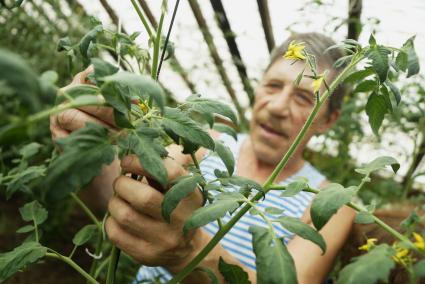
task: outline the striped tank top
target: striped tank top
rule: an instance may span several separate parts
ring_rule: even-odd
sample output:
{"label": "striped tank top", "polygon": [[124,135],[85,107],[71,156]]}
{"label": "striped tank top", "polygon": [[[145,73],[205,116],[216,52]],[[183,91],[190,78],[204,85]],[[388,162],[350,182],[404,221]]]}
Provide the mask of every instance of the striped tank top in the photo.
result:
{"label": "striped tank top", "polygon": [[[248,268],[256,271],[255,260],[255,256],[252,245],[252,237],[249,231],[249,227],[253,225],[267,227],[265,221],[257,215],[252,215],[247,212],[224,237],[220,242],[221,246]],[[314,195],[311,193],[301,192],[292,197],[281,197],[279,191],[271,191],[267,193],[265,200],[261,201],[257,206],[262,209],[269,207],[274,207],[284,211],[284,215],[297,218],[301,218],[309,204],[310,204]],[[141,266],[134,283],[150,283],[156,280],[156,283],[166,283],[173,277],[167,270],[162,267],[153,267]],[[320,185],[326,178],[320,173],[309,163],[305,162],[303,166],[298,172],[278,184],[284,185],[295,180],[298,177],[303,177],[308,179],[309,185],[313,188],[319,188]],[[202,173],[207,181],[215,180],[214,169],[218,169],[222,171],[226,171],[225,165],[218,156],[207,153],[204,159],[200,162],[200,166]],[[239,134],[236,142],[233,137],[226,134],[221,134],[219,139],[232,151],[236,161],[238,160],[239,150],[243,141],[247,138],[247,134]],[[278,223],[274,223],[274,228],[276,233],[279,237],[283,237],[286,244],[290,241],[294,234],[282,228]],[[217,232],[218,228],[217,222],[212,222],[202,228],[212,236]],[[222,218],[224,224],[232,217],[228,214]],[[236,168],[234,172],[238,172]],[[272,218],[272,215],[267,216]]]}

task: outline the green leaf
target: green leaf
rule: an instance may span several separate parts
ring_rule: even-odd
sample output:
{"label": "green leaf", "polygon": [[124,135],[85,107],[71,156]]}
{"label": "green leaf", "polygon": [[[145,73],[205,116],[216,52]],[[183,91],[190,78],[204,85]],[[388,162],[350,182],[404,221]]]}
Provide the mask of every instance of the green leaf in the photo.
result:
{"label": "green leaf", "polygon": [[192,215],[186,222],[183,229],[184,233],[185,233],[194,228],[203,226],[224,216],[227,212],[232,211],[239,207],[238,199],[225,198],[227,199],[217,200],[213,203],[206,206],[200,208],[195,211]]}
{"label": "green leaf", "polygon": [[232,284],[250,284],[248,273],[241,268],[240,266],[232,264],[230,264],[224,261],[222,257],[220,255],[219,262],[219,270],[220,272],[223,276],[227,283]]}
{"label": "green leaf", "polygon": [[173,211],[177,206],[183,198],[184,198],[195,190],[198,184],[202,182],[202,178],[199,174],[194,174],[194,175],[181,178],[178,182],[169,189],[164,196],[164,198],[161,206],[163,219],[164,218],[169,224],[171,220],[171,215]]}
{"label": "green leaf", "polygon": [[373,47],[377,46],[376,45],[376,40],[373,34],[371,34],[369,38],[369,45],[371,45]]}
{"label": "green leaf", "polygon": [[355,83],[364,81],[364,79],[374,74],[374,69],[369,67],[352,73],[350,75],[345,78],[344,82],[347,83]]}
{"label": "green leaf", "polygon": [[368,212],[363,212],[357,212],[354,222],[358,224],[369,224],[374,223],[374,219],[372,214]]}
{"label": "green leaf", "polygon": [[319,230],[328,222],[332,215],[336,213],[338,209],[348,202],[350,202],[356,191],[355,189],[351,188],[345,188],[339,184],[331,183],[326,187],[319,192],[313,200],[310,211],[313,223],[316,229]]}
{"label": "green leaf", "polygon": [[326,251],[326,245],[325,241],[318,231],[314,229],[297,218],[290,217],[284,216],[274,220],[280,223],[282,227],[295,234],[303,238],[311,241],[319,246],[324,254]]}
{"label": "green leaf", "polygon": [[17,230],[16,233],[27,233],[35,230],[35,227],[32,225],[26,225],[22,227]]}
{"label": "green leaf", "polygon": [[189,110],[196,112],[202,115],[207,121],[211,127],[213,127],[214,121],[213,114],[218,114],[228,118],[236,125],[238,124],[236,115],[235,114],[230,107],[230,106],[217,100],[213,100],[201,98],[197,95],[193,95],[186,100],[186,104],[189,106]]}
{"label": "green leaf", "polygon": [[393,102],[391,100],[390,94],[388,89],[385,84],[380,85],[379,91],[380,95],[382,95],[385,100],[386,105],[388,112],[393,113]]}
{"label": "green leaf", "polygon": [[215,150],[214,150],[218,155],[225,165],[228,172],[230,176],[233,175],[235,164],[235,162],[233,154],[229,147],[225,146],[221,141],[217,140],[215,142]]}
{"label": "green leaf", "polygon": [[333,65],[333,68],[340,68],[344,66],[352,59],[353,55],[345,55],[347,56],[343,56],[337,59]]}
{"label": "green leaf", "polygon": [[356,284],[360,283],[365,284],[374,284],[382,281],[382,282],[386,283],[391,269],[395,267],[395,262],[390,258],[393,254],[393,249],[387,245],[380,245],[373,248],[370,252],[359,257],[353,262],[343,268],[338,277],[337,283],[350,284]]}
{"label": "green leaf", "polygon": [[19,151],[20,156],[21,154],[22,159],[27,159],[37,154],[42,147],[42,145],[38,143],[34,142],[33,142],[23,146]]}
{"label": "green leaf", "polygon": [[234,185],[240,187],[240,190],[250,190],[255,189],[255,190],[263,192],[264,190],[261,185],[254,181],[244,177],[240,176],[233,176],[229,177],[227,176],[225,177],[221,177],[219,178],[219,182],[224,186]]}
{"label": "green leaf", "polygon": [[355,170],[357,172],[364,175],[368,175],[373,172],[379,170],[383,169],[387,166],[391,166],[394,172],[396,173],[400,167],[400,165],[397,160],[389,156],[384,156],[376,158],[367,164]]}
{"label": "green leaf", "polygon": [[407,68],[408,64],[408,55],[405,51],[401,50],[400,50],[396,58],[396,62],[395,63],[397,68],[401,71],[405,72]]}
{"label": "green leaf", "polygon": [[79,44],[79,49],[83,57],[87,59],[89,58],[89,50],[90,44],[96,41],[96,38],[99,33],[103,32],[103,27],[102,25],[98,25],[96,26],[86,34],[83,37],[80,41]]}
{"label": "green leaf", "polygon": [[235,130],[231,127],[225,124],[221,123],[215,123],[213,129],[219,132],[224,133],[225,133],[231,136],[236,140],[237,140],[237,134]]}
{"label": "green leaf", "polygon": [[385,85],[389,87],[396,101],[396,103],[398,106],[401,100],[401,95],[400,91],[393,83],[388,80],[385,83]]}
{"label": "green leaf", "polygon": [[305,70],[305,66],[302,71],[299,73],[294,81],[294,85],[296,86],[300,86],[299,85],[304,75]]}
{"label": "green leaf", "polygon": [[257,226],[251,226],[249,229],[253,236],[253,249],[256,256],[257,283],[278,284],[292,284],[297,283],[297,279],[294,261],[293,260],[286,247],[280,239],[274,239],[272,234],[268,229]]}
{"label": "green leaf", "polygon": [[418,279],[425,277],[425,259],[422,259],[415,264],[413,268],[415,275]]}
{"label": "green leaf", "polygon": [[47,218],[48,214],[47,210],[42,207],[40,203],[36,200],[33,201],[24,205],[23,207],[19,208],[20,213],[23,220],[28,222],[31,221],[35,222],[36,225],[39,225],[43,223]]}
{"label": "green leaf", "polygon": [[[161,86],[147,75],[140,75],[123,71],[125,72],[119,72],[101,79],[105,82],[102,86],[102,93],[108,103],[113,103],[112,106],[116,105],[120,107],[119,111],[125,113],[125,111],[130,109],[131,98],[137,97],[141,99],[141,101],[149,100],[149,98],[152,98],[160,109],[162,111],[165,104],[165,94]],[[122,110],[123,104],[127,108]],[[107,90],[107,94],[103,93]]]}
{"label": "green leaf", "polygon": [[119,68],[111,64],[110,63],[98,58],[91,58],[91,63],[94,67],[94,72],[93,74],[96,81],[94,82],[98,82],[102,81],[103,77],[104,77],[115,74],[119,71]]}
{"label": "green leaf", "polygon": [[290,182],[287,186],[286,184],[286,188],[281,194],[282,197],[289,197],[294,196],[303,190],[308,188],[307,180],[305,179],[301,180],[299,180],[292,182]]}
{"label": "green leaf", "polygon": [[167,185],[168,179],[167,169],[164,166],[162,158],[168,154],[166,150],[161,145],[158,140],[155,140],[152,136],[152,132],[148,128],[144,127],[139,127],[138,130],[131,133],[125,138],[123,138],[119,141],[119,145],[129,153],[133,153],[137,155],[142,166],[149,174],[153,178],[157,181],[164,187]]}
{"label": "green leaf", "polygon": [[355,93],[360,92],[367,92],[375,90],[377,87],[377,82],[373,80],[366,80],[364,81],[363,81],[357,85],[353,92]]}
{"label": "green leaf", "polygon": [[88,242],[94,236],[97,231],[98,227],[96,225],[92,224],[85,226],[77,232],[72,241],[74,245],[79,246],[80,246]]}
{"label": "green leaf", "polygon": [[30,110],[28,111],[35,112],[41,110],[41,106],[42,104],[40,100],[42,90],[37,75],[21,57],[11,52],[1,49],[0,50],[0,81],[4,82],[2,89],[6,88],[11,90],[12,94],[16,95],[20,100],[20,104]]}
{"label": "green leaf", "polygon": [[368,57],[372,60],[372,66],[378,76],[381,83],[385,82],[387,78],[389,69],[388,55],[391,54],[389,50],[382,46],[374,46],[372,47],[371,47],[368,53]]}
{"label": "green leaf", "polygon": [[102,85],[101,90],[100,90],[107,103],[117,111],[129,118],[129,112],[131,108],[131,96],[132,92],[130,90],[128,86],[122,85],[118,83],[113,82],[111,83],[107,82]]}
{"label": "green leaf", "polygon": [[414,48],[414,42],[415,36],[414,36],[410,38],[403,44],[402,50],[403,49],[407,54],[407,68],[408,72],[407,77],[410,77],[414,75],[419,73],[420,70],[419,61],[418,57]]}
{"label": "green leaf", "polygon": [[37,262],[41,258],[45,256],[48,249],[35,242],[27,242],[17,247],[12,251],[0,254],[0,283],[2,283],[7,279],[12,276],[19,271],[23,270],[30,264]]}
{"label": "green leaf", "polygon": [[60,38],[57,45],[57,51],[59,52],[64,51],[68,51],[72,49],[72,45],[70,40],[68,36],[65,37],[61,38]]}
{"label": "green leaf", "polygon": [[[78,85],[73,85],[66,88],[61,91],[65,92],[69,97],[75,98],[84,95],[96,95],[100,93],[100,89],[96,86],[87,84],[76,84]],[[63,100],[64,100],[68,99],[67,98],[63,96],[58,98],[63,98]]]}
{"label": "green leaf", "polygon": [[46,169],[44,165],[40,166],[31,166],[15,174],[14,173],[14,178],[10,180],[7,184],[6,193],[6,199],[9,199],[15,192],[20,191],[27,192],[25,191],[30,191],[29,186],[30,183],[40,178],[41,177],[45,176]]}
{"label": "green leaf", "polygon": [[191,143],[205,147],[205,148],[213,150],[215,146],[214,140],[210,137],[208,133],[203,130],[197,123],[188,117],[188,115],[178,109],[166,107],[164,111],[164,117],[162,121],[163,126],[166,130],[171,131],[180,137],[185,139]]}
{"label": "green leaf", "polygon": [[52,203],[68,196],[68,194],[82,188],[88,184],[92,179],[100,174],[102,166],[106,164],[110,164],[115,158],[115,147],[108,142],[108,129],[98,124],[87,123],[85,127],[74,132],[65,138],[57,140],[57,143],[64,151],[49,165],[48,172],[45,182],[45,187],[48,189],[46,198]]}
{"label": "green leaf", "polygon": [[59,78],[57,73],[55,71],[49,70],[44,72],[43,72],[39,79],[41,84],[42,88],[45,88],[54,87],[57,82]]}
{"label": "green leaf", "polygon": [[264,211],[269,214],[272,215],[281,215],[284,211],[285,210],[276,207],[270,206],[268,207],[266,207]]}
{"label": "green leaf", "polygon": [[383,95],[380,95],[374,92],[369,97],[366,106],[366,115],[367,113],[369,119],[369,123],[375,135],[378,135],[378,132],[381,125],[383,121],[385,114],[388,113],[388,106],[386,100]]}

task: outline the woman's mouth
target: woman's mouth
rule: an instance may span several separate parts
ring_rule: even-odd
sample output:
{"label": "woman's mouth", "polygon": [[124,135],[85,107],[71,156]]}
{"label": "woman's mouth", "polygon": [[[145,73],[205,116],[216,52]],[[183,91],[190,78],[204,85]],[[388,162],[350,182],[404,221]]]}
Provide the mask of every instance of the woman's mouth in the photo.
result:
{"label": "woman's mouth", "polygon": [[278,138],[288,138],[288,135],[282,131],[278,131],[269,126],[265,124],[261,124],[260,122],[261,132],[262,136],[273,139]]}

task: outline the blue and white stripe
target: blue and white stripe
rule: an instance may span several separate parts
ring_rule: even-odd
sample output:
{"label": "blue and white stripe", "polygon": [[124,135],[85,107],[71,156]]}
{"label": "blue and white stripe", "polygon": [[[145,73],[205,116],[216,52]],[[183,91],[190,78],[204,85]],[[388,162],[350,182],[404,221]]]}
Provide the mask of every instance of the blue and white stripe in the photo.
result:
{"label": "blue and white stripe", "polygon": [[[224,248],[244,265],[249,268],[255,270],[255,257],[252,246],[252,237],[249,231],[249,227],[254,225],[259,226],[266,226],[265,221],[258,216],[247,213],[237,223],[225,236],[220,243]],[[273,206],[284,211],[284,215],[297,218],[301,217],[313,198],[313,194],[305,192],[301,192],[295,196],[286,198],[280,196],[280,191],[270,191],[266,196],[265,200],[257,205],[262,209]],[[304,166],[296,173],[279,184],[283,185],[293,181],[297,177],[306,177],[310,186],[317,189],[325,177],[321,174],[309,163],[305,162]],[[165,283],[171,280],[172,276],[167,270],[162,267],[152,267],[142,266],[138,273],[137,278],[135,282],[151,279],[159,279],[161,283]],[[214,169],[225,171],[226,169],[222,161],[216,156],[207,154],[200,164],[201,170],[206,180],[215,180]],[[246,134],[240,134],[237,141],[227,134],[222,134],[219,139],[229,147],[237,161],[241,144],[246,137]],[[284,229],[277,223],[273,224],[275,231],[279,237],[283,237],[286,243],[293,237],[292,233]],[[218,231],[218,226],[215,221],[203,227],[206,232],[213,235]],[[231,217],[228,213],[223,219],[223,223],[226,223]]]}

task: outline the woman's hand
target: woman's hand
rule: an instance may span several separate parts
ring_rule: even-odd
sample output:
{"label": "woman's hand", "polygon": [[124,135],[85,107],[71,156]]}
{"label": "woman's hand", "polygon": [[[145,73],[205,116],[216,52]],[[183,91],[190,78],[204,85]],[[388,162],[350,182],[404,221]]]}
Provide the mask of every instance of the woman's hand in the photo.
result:
{"label": "woman's hand", "polygon": [[[95,106],[89,106],[85,107],[82,107],[78,109],[69,109],[50,117],[50,128],[53,140],[54,140],[68,136],[72,132],[84,127],[87,122],[97,123],[111,129],[115,129],[113,109],[109,107]],[[69,85],[61,89],[66,91],[66,89],[76,85],[88,83],[87,78],[88,75],[93,72],[93,67],[89,66],[87,69],[77,74]]]}
{"label": "woman's hand", "polygon": [[[171,222],[167,223],[161,216],[161,206],[164,196],[161,192],[144,181],[138,181],[126,176],[121,176],[114,181],[115,196],[111,198],[108,208],[111,215],[106,222],[106,231],[110,240],[117,246],[139,262],[149,266],[164,266],[173,271],[190,261],[199,249],[201,235],[200,230],[193,230],[184,235],[182,229],[185,222],[195,210],[202,205],[202,196],[199,190],[196,190],[185,198],[181,202],[173,212],[171,216]],[[123,158],[121,165],[123,172],[149,177],[148,173],[144,170],[136,156],[130,155]],[[164,164],[168,172],[168,180],[171,181],[177,178],[188,174],[178,159],[166,158]]]}
{"label": "woman's hand", "polygon": [[[50,117],[50,129],[53,141],[66,137],[73,132],[84,127],[88,122],[95,123],[102,125],[113,131],[116,129],[114,122],[113,109],[109,107],[95,106],[88,106],[77,109],[69,109]],[[101,175],[95,178],[84,192],[82,193],[83,197],[92,209],[99,211],[106,211],[106,205],[113,192],[112,184],[115,179],[120,174],[119,160],[117,159],[109,165],[105,165],[102,169]],[[70,85],[63,88],[63,90],[75,85],[88,83],[87,78],[88,75],[93,72],[93,67],[91,66],[76,75]]]}

